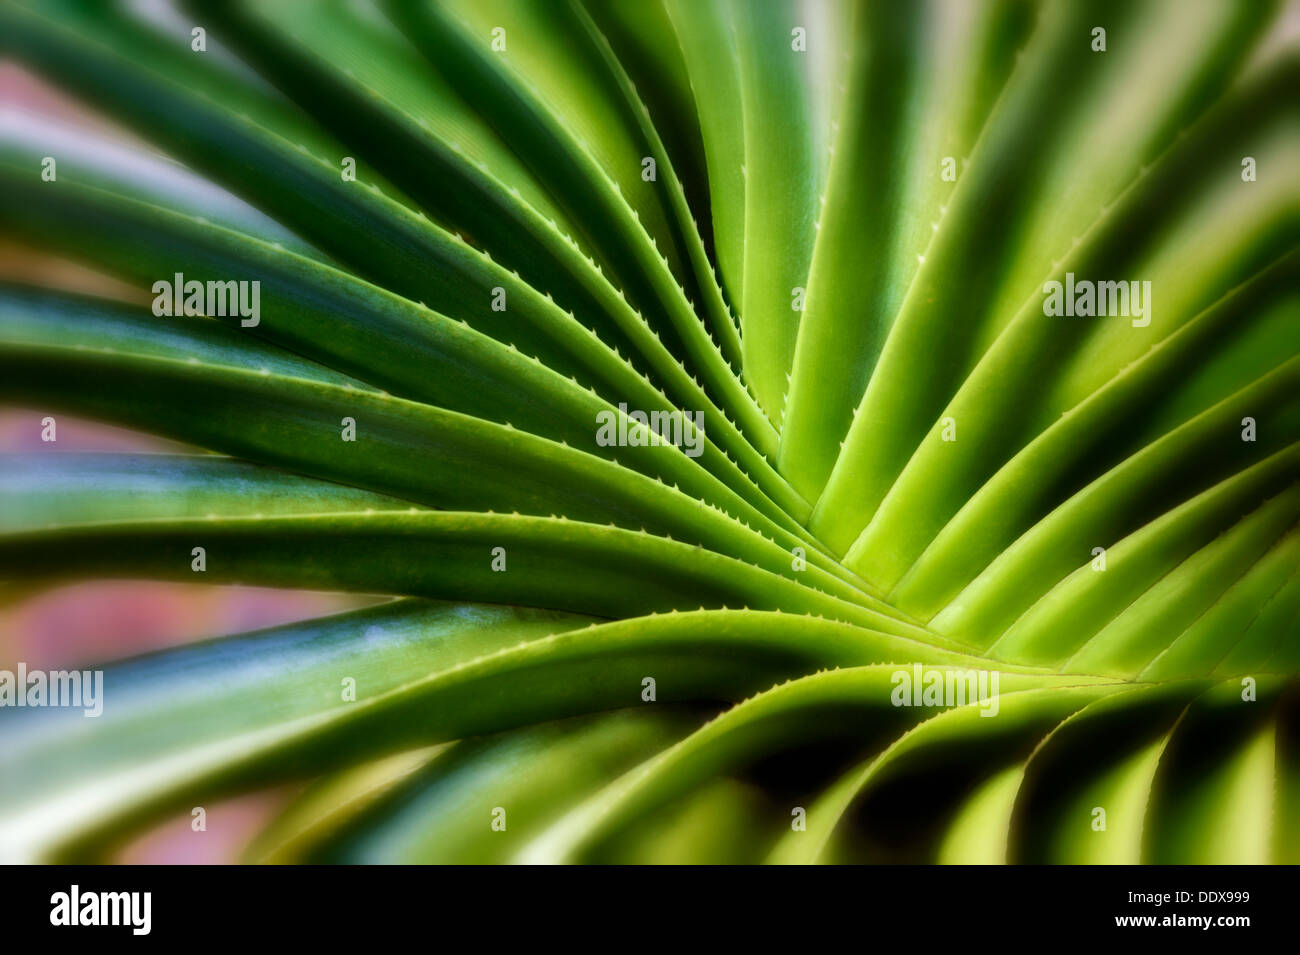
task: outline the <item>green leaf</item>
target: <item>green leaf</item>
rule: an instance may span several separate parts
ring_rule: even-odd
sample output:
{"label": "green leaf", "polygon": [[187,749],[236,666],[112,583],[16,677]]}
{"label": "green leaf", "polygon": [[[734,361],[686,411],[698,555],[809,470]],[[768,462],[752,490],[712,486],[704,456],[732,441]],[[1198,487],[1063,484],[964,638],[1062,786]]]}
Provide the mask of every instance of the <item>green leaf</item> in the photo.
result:
{"label": "green leaf", "polygon": [[[625,403],[644,414],[659,410],[683,415],[696,412],[677,410],[643,377],[552,302],[512,278],[463,243],[448,243],[461,299],[477,298],[473,328],[323,265],[211,225],[109,194],[65,183],[56,193],[37,189],[27,198],[16,189],[4,207],[29,233],[53,243],[79,246],[84,254],[145,284],[182,273],[188,281],[225,281],[233,273],[259,283],[267,317],[249,332],[403,395],[559,437],[606,455],[612,453],[595,442],[599,412],[615,413],[610,403]],[[708,435],[717,434],[740,459],[750,463],[779,502],[802,514],[799,497],[757,455],[731,423],[695,388]],[[702,463],[791,529],[796,526],[729,457],[706,440]],[[555,407],[538,407],[534,382],[549,378],[560,395],[566,392],[573,418],[557,431]],[[514,295],[509,311],[493,310],[494,287]],[[459,373],[430,377],[425,370],[431,362],[449,362]],[[17,166],[0,165],[0,179],[6,172],[31,187]],[[585,390],[598,388],[613,400],[606,403]],[[134,236],[130,246],[120,243],[122,235]]]}
{"label": "green leaf", "polygon": [[727,16],[722,4],[691,3],[686,0],[663,0],[665,11],[681,53],[700,130],[707,168],[709,202],[719,271],[734,309],[742,303],[745,245],[746,184],[744,167],[745,141],[740,103],[740,79],[735,57],[735,42],[727,26]]}
{"label": "green leaf", "polygon": [[[1203,558],[1188,560],[1232,525],[1249,515],[1252,523],[1265,524],[1275,534],[1280,531],[1270,522],[1280,519],[1287,528],[1294,520],[1292,510],[1300,506],[1300,486],[1293,484],[1296,464],[1300,457],[1300,445],[1294,445],[1235,477],[1218,485],[1106,548],[1105,571],[1099,571],[1085,548],[1079,549],[1080,566],[1046,593],[988,647],[990,655],[1003,659],[1067,666],[1071,655],[1160,580],[1173,588],[1192,582]],[[1166,606],[1157,599],[1154,604],[1156,614],[1171,614],[1176,606]],[[1278,495],[1263,507],[1257,504],[1258,496]],[[1165,632],[1164,641],[1175,635]]]}
{"label": "green leaf", "polygon": [[[953,706],[909,729],[863,764],[850,769],[822,793],[808,810],[809,830],[787,833],[773,853],[773,861],[800,862],[816,860],[894,862],[901,850],[920,858],[933,858],[944,834],[943,819],[955,817],[964,798],[1025,758],[1045,733],[1076,710],[1115,692],[1131,692],[1124,686],[1078,680],[1045,686],[1004,673],[1010,684],[999,688],[987,702]],[[855,810],[864,830],[851,840],[846,837],[850,811]]]}
{"label": "green leaf", "polygon": [[[1224,407],[1225,412],[1260,404],[1269,394],[1248,386],[1286,362],[1288,335],[1300,329],[1300,311],[1284,300],[1271,310],[1266,306],[1293,277],[1300,258],[1293,254],[1199,315],[1042,431],[975,492],[927,546],[890,594],[899,605],[927,617],[936,613],[996,557],[1048,511],[1062,490],[1077,489],[1126,457],[1136,455],[1170,434],[1240,390],[1245,400]],[[1212,376],[1187,384],[1186,367],[1197,366],[1258,328],[1265,330],[1258,364],[1222,366],[1228,380]],[[1192,446],[1200,456],[1202,481],[1209,481],[1249,458],[1227,453],[1217,425]],[[1180,404],[1184,412],[1156,429],[1150,409],[1154,404],[1156,423],[1165,407]],[[1148,499],[1131,483],[1123,493],[1132,503]],[[1159,497],[1168,502],[1170,489],[1166,482]],[[1280,321],[1254,320],[1255,315],[1276,316]],[[1272,427],[1265,439],[1271,442],[1279,436]],[[1195,404],[1180,400],[1195,394]],[[1199,433],[1188,427],[1183,435]]]}
{"label": "green leaf", "polygon": [[1276,717],[1279,681],[1260,678],[1257,698],[1246,702],[1241,681],[1230,680],[1194,702],[1181,720],[1163,754],[1149,804],[1143,846],[1144,857],[1158,864],[1234,863],[1255,864],[1270,862],[1272,842],[1271,821],[1275,811]]}
{"label": "green leaf", "polygon": [[[883,746],[921,718],[921,711],[891,704],[895,665],[818,673],[771,689],[728,711],[674,747],[635,769],[562,819],[527,850],[525,860],[599,859],[599,846],[635,818],[656,809],[700,783],[726,771],[754,762],[762,755],[815,741],[833,741],[844,747]],[[1005,673],[1006,691],[1046,684],[1068,685],[1062,678],[1025,676]],[[1106,685],[1073,691],[1084,697],[1110,691]],[[1070,693],[1045,693],[1047,699],[1063,703],[1074,698]],[[785,838],[814,838],[811,832],[793,832]],[[818,806],[809,810],[809,823],[820,817]],[[978,712],[979,706],[961,708]]]}
{"label": "green leaf", "polygon": [[[0,715],[0,760],[6,768],[0,775],[0,850],[6,859],[40,857],[98,834],[107,842],[122,837],[120,828],[168,806],[181,805],[185,794],[252,784],[266,778],[285,778],[372,752],[376,739],[393,748],[432,732],[374,715],[389,701],[408,699],[425,675],[524,641],[581,625],[583,619],[528,609],[403,602],[141,657],[106,668],[102,678],[102,716],[88,719],[75,709],[5,709]],[[345,679],[355,680],[355,703],[344,699]]]}
{"label": "green leaf", "polygon": [[669,744],[698,724],[699,718],[670,707],[653,713],[628,711],[545,724],[459,743],[425,769],[311,853],[311,860],[352,864],[400,861],[409,864],[474,864],[511,862],[515,851],[570,805]]}
{"label": "green leaf", "polygon": [[210,515],[239,516],[314,514],[336,511],[410,511],[410,503],[354,488],[314,480],[235,460],[207,455],[81,453],[57,451],[0,456],[0,493],[6,505],[0,516],[0,531],[7,533],[36,530],[73,523],[181,519]]}
{"label": "green leaf", "polygon": [[[5,857],[31,857],[61,845],[78,857],[99,843],[123,837],[123,827],[183,804],[191,794],[230,792],[372,758],[378,753],[623,706],[642,705],[643,676],[654,673],[661,701],[737,699],[783,675],[896,655],[948,661],[961,658],[828,621],[736,611],[649,617],[574,631],[585,619],[537,610],[405,601],[316,621],[171,650],[114,665],[104,672],[105,715],[89,721],[74,710],[5,709],[0,715],[0,765],[38,767],[40,771],[0,774],[0,847]],[[356,703],[342,699],[341,679],[356,679]]]}
{"label": "green leaf", "polygon": [[[0,5],[0,52],[17,70],[21,108],[0,119],[0,246],[17,253],[0,292],[0,393],[19,452],[0,455],[0,598],[19,629],[0,653],[61,667],[29,622],[101,614],[99,588],[46,588],[91,577],[366,593],[369,609],[103,663],[102,715],[14,702],[15,674],[0,670],[0,857],[8,861],[109,861],[162,819],[241,794],[273,795],[285,808],[243,851],[245,861],[1188,863],[1292,861],[1300,807],[1300,379],[1294,53],[1280,0],[1236,6],[1200,0],[1035,5],[1025,0],[786,3],[775,0],[324,0],[146,5],[18,0]],[[217,304],[169,316],[160,296],[178,279],[259,284],[257,318]],[[1047,295],[1070,280],[1140,283],[1120,317],[1052,315]],[[97,421],[163,437],[194,454],[82,453]],[[703,423],[653,440],[682,411]]]}
{"label": "green leaf", "polygon": [[437,745],[394,754],[348,769],[322,776],[306,788],[261,831],[243,854],[243,861],[266,864],[293,864],[317,845],[351,822],[444,752],[450,744]]}
{"label": "green leaf", "polygon": [[982,122],[1010,68],[1014,49],[1025,33],[1028,9],[1018,2],[917,5],[856,4],[846,83],[807,284],[806,310],[800,318],[779,460],[782,469],[804,496],[814,499],[821,493],[890,327],[919,263],[943,220],[943,206],[954,184],[945,177],[941,157],[954,162],[967,156]]}
{"label": "green leaf", "polygon": [[[166,434],[188,435],[215,449],[313,476],[363,487],[412,502],[450,508],[512,507],[536,514],[557,514],[570,519],[616,523],[707,545],[711,526],[719,552],[753,556],[775,573],[807,579],[847,599],[871,605],[895,618],[906,617],[857,588],[848,574],[812,547],[805,550],[806,569],[792,556],[801,541],[776,530],[785,543],[764,536],[699,500],[619,465],[515,429],[383,395],[369,395],[350,388],[192,361],[43,344],[13,345],[0,352],[7,379],[0,395],[21,393],[59,409],[84,409],[104,418]],[[355,443],[342,440],[346,417],[355,421],[359,438]],[[646,446],[640,450],[688,460],[670,446]],[[486,467],[492,457],[498,462],[494,479]]]}
{"label": "green leaf", "polygon": [[[970,384],[972,370],[1002,368],[1012,360],[1020,375],[1041,383],[1055,380],[1029,361],[1036,349],[1006,344],[1019,335],[1039,341],[1048,355],[1068,355],[1072,338],[1096,327],[1095,321],[1066,324],[1043,315],[1043,277],[1061,277],[1067,263],[1078,275],[1126,275],[1145,244],[1160,236],[1159,227],[1180,211],[1185,187],[1218,170],[1222,189],[1231,184],[1245,203],[1233,137],[1260,126],[1280,128],[1275,92],[1296,67],[1285,62],[1228,98],[1198,124],[1197,134],[1176,142],[1160,161],[1160,172],[1139,170],[1206,110],[1202,95],[1182,100],[1173,91],[1196,88],[1230,71],[1240,51],[1230,47],[1221,57],[1160,56],[1157,63],[1130,58],[1118,66],[1090,49],[1089,34],[1100,18],[1109,19],[1111,36],[1139,12],[1132,4],[1106,3],[1100,8],[1050,7],[1025,52],[1018,79],[1002,97],[957,184],[941,227],[904,300],[845,439],[845,446],[809,525],[839,553],[876,512],[919,445],[949,444],[938,440],[946,407],[961,390],[981,389],[1001,412],[1018,389],[991,390],[993,378]],[[1085,224],[1025,249],[1040,262],[999,296],[999,284],[1008,277],[1023,231],[1019,228],[987,229],[987,216],[1015,223],[1045,187],[1046,163],[1051,156],[1070,157],[1065,137],[1056,135],[1097,84],[1106,84],[1117,98],[1133,87],[1118,81],[1127,71],[1162,70],[1165,116],[1142,116],[1154,139],[1137,138],[1117,153],[1125,174],[1085,204]],[[1144,31],[1182,30],[1177,4],[1153,4]],[[1232,165],[1207,160],[1207,152],[1233,155]],[[1289,247],[1281,236],[1276,251],[1263,257],[1261,267]],[[1188,318],[1227,290],[1208,294]],[[949,280],[954,271],[971,277],[970,283]],[[1021,399],[1010,413],[1034,405]],[[1052,216],[1065,215],[1054,203]]]}
{"label": "green leaf", "polygon": [[1088,705],[1066,720],[1041,742],[1024,768],[1006,849],[1009,861],[1025,864],[1141,864],[1142,846],[1149,794],[1162,756],[1170,738],[1189,703],[1205,689],[1205,685],[1192,683],[1140,688],[1134,692],[1115,695]]}
{"label": "green leaf", "polygon": [[803,30],[791,8],[778,0],[730,1],[724,5],[734,35],[744,142],[743,172],[745,183],[743,286],[739,306],[743,363],[753,392],[771,420],[783,420],[788,380],[800,316],[795,307],[795,290],[804,288],[812,253],[823,175],[821,157],[815,153],[808,95],[804,80],[804,58],[826,55],[814,45],[811,49],[796,50],[795,29]]}
{"label": "green leaf", "polygon": [[[643,133],[629,129],[621,106],[593,79],[599,52],[588,48],[569,61],[571,68],[563,72],[544,70],[564,44],[555,37],[558,21],[541,15],[544,10],[563,11],[558,20],[572,16],[572,8],[555,8],[532,2],[504,4],[390,4],[390,9],[419,49],[514,148],[596,246],[630,298],[643,312],[659,314],[667,321],[655,331],[674,340],[669,347],[682,358],[759,446],[775,433],[690,307],[701,296],[682,268],[669,213],[655,190],[640,177],[647,143],[637,141]],[[506,50],[494,51],[491,46],[493,29],[505,30]],[[567,108],[565,125],[557,121],[555,110]],[[518,76],[527,70],[533,81],[525,84]],[[565,163],[550,162],[555,156],[565,156]]]}

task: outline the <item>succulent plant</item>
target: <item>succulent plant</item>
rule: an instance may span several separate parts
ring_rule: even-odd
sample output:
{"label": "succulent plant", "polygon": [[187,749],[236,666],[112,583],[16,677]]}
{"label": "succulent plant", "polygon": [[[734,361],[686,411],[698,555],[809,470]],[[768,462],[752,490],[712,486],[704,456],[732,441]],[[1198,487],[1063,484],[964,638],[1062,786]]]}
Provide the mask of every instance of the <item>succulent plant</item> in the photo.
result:
{"label": "succulent plant", "polygon": [[0,854],[9,859],[102,860],[153,822],[287,782],[301,787],[243,852],[248,861],[989,862],[1300,862],[1300,348],[1296,5],[1177,0],[840,2],[756,0],[427,0],[114,4],[45,0],[0,5],[0,54],[89,108],[79,127],[10,107],[0,139],[0,226],[9,250],[79,265],[97,291],[29,278],[0,287],[0,396],[38,431],[76,415],[180,442],[177,453],[88,454],[47,445],[3,457],[0,568],[10,602],[69,578],[158,579],[385,595],[373,606],[106,663],[98,716],[42,704],[13,673],[0,715]]}

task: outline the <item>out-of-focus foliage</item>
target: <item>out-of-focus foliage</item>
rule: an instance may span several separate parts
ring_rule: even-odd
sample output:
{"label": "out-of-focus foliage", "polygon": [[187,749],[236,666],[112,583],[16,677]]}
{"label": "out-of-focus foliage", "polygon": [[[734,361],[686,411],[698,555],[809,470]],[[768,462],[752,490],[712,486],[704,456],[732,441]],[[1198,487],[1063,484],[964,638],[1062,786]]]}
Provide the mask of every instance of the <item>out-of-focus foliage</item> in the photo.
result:
{"label": "out-of-focus foliage", "polygon": [[[214,454],[65,454],[55,442],[0,464],[0,575],[11,599],[54,581],[88,577],[187,580],[393,595],[375,607],[119,661],[105,668],[102,716],[46,707],[0,708],[0,855],[8,859],[103,859],[151,822],[230,795],[293,780],[310,783],[246,850],[249,861],[1296,862],[1300,844],[1300,311],[1297,295],[1300,138],[1294,4],[1167,1],[418,0],[132,4],[9,0],[0,6],[0,55],[83,103],[106,124],[76,128],[7,104],[0,122],[0,231],[7,242],[89,267],[139,292],[129,303],[33,284],[0,286],[0,399],[33,414],[102,419]],[[260,284],[257,316],[211,305],[179,317],[142,304],[180,280]],[[643,427],[678,416],[675,436],[650,442]],[[1067,316],[1048,304],[1054,282],[1071,298]]]}

